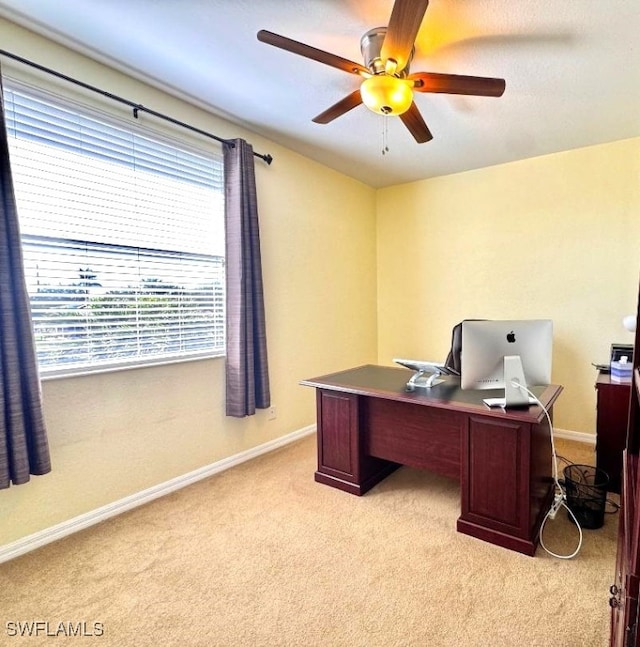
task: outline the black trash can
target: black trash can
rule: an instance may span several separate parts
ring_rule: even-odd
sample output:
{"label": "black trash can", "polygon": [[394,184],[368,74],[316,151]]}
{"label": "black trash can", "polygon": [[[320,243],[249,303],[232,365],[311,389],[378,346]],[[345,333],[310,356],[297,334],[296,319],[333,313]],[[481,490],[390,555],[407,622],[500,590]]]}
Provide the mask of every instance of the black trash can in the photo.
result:
{"label": "black trash can", "polygon": [[601,469],[591,466],[574,464],[564,468],[564,474],[566,494],[566,503],[581,527],[585,529],[596,529],[601,527],[604,523],[607,489],[609,481],[609,475]]}

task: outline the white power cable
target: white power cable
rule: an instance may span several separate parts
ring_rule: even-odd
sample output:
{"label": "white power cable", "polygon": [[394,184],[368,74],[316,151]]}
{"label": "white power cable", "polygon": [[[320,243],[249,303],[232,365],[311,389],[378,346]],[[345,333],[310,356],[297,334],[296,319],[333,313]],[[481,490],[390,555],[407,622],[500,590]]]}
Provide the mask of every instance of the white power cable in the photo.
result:
{"label": "white power cable", "polygon": [[[583,540],[583,533],[580,525],[572,510],[566,505],[566,495],[558,479],[557,456],[554,439],[554,431],[552,422],[548,411],[535,394],[531,392],[528,388],[513,379],[511,385],[523,390],[536,401],[536,402],[542,409],[547,419],[549,426],[553,461],[554,499],[551,507],[544,517],[540,527],[539,535],[542,548],[551,556],[561,559],[571,559],[577,555],[581,549]],[[551,516],[552,520],[562,506],[566,509],[576,525],[579,532],[579,538],[578,545],[574,552],[568,555],[563,555],[557,554],[550,550],[544,545],[543,538],[543,532],[546,522]]]}

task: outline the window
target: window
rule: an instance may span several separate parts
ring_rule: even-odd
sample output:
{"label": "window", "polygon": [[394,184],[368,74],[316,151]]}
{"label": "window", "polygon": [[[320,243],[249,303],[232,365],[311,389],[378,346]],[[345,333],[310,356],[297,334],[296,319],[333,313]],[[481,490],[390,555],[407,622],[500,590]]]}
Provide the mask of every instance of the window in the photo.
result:
{"label": "window", "polygon": [[43,375],[87,371],[224,354],[224,200],[222,155],[199,151],[128,124],[119,124],[105,116],[13,84],[5,89],[5,107],[15,190],[21,229],[26,276],[35,332],[38,361]]}

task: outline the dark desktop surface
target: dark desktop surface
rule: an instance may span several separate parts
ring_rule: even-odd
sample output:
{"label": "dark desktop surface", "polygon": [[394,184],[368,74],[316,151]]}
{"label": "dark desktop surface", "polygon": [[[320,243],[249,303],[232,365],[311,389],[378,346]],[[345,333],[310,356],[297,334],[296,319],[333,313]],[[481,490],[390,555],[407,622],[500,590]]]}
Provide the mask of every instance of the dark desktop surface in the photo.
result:
{"label": "dark desktop surface", "polygon": [[[407,392],[406,385],[414,373],[410,370],[396,367],[372,365],[365,365],[302,381],[302,385],[325,389],[411,402],[428,406],[479,410],[486,414],[488,408],[483,402],[484,398],[504,397],[504,389],[465,390],[460,387],[460,378],[452,376],[440,376],[442,382],[428,389],[418,388],[413,392]],[[560,391],[560,387],[534,386],[529,389],[548,407],[553,403]],[[539,407],[533,407],[508,411],[512,415],[537,416],[541,411]],[[495,409],[496,415],[504,415],[504,409]]]}

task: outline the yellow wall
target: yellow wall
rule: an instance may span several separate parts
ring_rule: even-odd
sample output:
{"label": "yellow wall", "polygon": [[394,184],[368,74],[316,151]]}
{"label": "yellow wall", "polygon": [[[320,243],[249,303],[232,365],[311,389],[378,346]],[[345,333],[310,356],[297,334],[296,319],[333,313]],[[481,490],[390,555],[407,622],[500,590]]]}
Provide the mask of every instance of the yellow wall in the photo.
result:
{"label": "yellow wall", "polygon": [[632,335],[621,327],[622,316],[635,312],[640,261],[640,138],[637,138],[384,189],[378,192],[378,362],[389,363],[394,356],[411,356],[444,361],[450,344],[452,326],[464,318],[551,318],[554,322],[554,353],[553,380],[566,388],[556,407],[555,424],[560,428],[591,433],[595,432],[595,370],[590,363],[607,361],[611,342],[632,343]]}
{"label": "yellow wall", "polygon": [[[314,391],[297,383],[302,379],[376,359],[375,198],[374,190],[247,131],[51,43],[9,23],[0,20],[0,39],[5,49],[225,137],[245,137],[257,151],[274,155],[272,166],[256,161],[256,182],[259,201],[272,402],[277,408],[277,419],[269,421],[264,411],[249,419],[236,420],[224,416],[224,359],[201,361],[43,382],[44,405],[52,454],[53,471],[49,475],[32,478],[31,483],[0,492],[0,546],[17,539],[312,424],[314,420]],[[6,76],[32,78],[29,68],[3,61],[3,72]],[[73,92],[72,86],[61,84],[64,93]],[[51,85],[47,76],[37,83]],[[154,118],[140,116],[151,126]]]}

